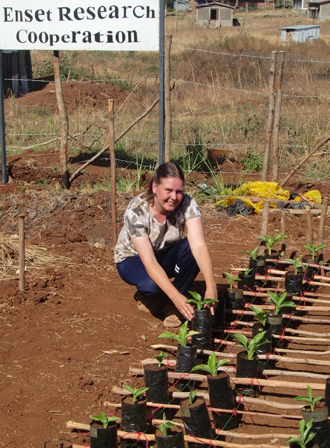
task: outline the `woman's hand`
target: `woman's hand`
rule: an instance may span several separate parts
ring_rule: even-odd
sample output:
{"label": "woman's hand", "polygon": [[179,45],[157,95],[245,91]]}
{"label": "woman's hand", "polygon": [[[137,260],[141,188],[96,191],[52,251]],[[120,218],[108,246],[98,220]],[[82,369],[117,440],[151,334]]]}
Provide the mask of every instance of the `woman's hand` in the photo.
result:
{"label": "woman's hand", "polygon": [[186,319],[190,321],[193,318],[194,314],[194,308],[188,303],[186,303],[187,298],[184,296],[178,293],[178,295],[176,296],[171,298],[172,301],[178,310],[185,318]]}
{"label": "woman's hand", "polygon": [[[204,299],[209,298],[216,300],[218,300],[218,297],[216,285],[212,286],[214,287],[207,287],[206,290],[204,297]],[[217,305],[217,301],[216,303],[212,304],[209,305],[212,316],[213,315],[215,314],[215,309]],[[206,304],[205,308],[207,306]]]}

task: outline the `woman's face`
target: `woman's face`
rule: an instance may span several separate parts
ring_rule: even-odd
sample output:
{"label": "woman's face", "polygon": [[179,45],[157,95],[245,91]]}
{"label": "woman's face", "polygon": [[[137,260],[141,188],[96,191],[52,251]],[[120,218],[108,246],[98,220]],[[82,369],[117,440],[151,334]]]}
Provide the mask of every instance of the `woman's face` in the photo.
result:
{"label": "woman's face", "polygon": [[179,205],[183,198],[184,190],[184,182],[179,178],[173,177],[168,178],[163,178],[158,186],[154,181],[152,188],[154,195],[155,193],[153,208],[162,214],[166,214],[172,211]]}

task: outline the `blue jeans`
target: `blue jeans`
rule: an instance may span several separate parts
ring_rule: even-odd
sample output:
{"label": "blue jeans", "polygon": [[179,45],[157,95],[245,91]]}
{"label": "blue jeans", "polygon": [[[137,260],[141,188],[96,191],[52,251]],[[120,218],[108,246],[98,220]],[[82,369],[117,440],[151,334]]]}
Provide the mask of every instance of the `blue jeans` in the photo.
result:
{"label": "blue jeans", "polygon": [[[187,238],[184,238],[175,245],[165,252],[156,255],[157,260],[164,270],[169,278],[174,278],[173,284],[181,294],[186,295],[198,273],[199,269],[195,259],[192,254],[189,243]],[[136,286],[138,291],[147,296],[154,296],[159,295],[162,291],[149,276],[139,256],[135,256],[128,258],[117,265],[118,272],[121,278],[128,284]]]}

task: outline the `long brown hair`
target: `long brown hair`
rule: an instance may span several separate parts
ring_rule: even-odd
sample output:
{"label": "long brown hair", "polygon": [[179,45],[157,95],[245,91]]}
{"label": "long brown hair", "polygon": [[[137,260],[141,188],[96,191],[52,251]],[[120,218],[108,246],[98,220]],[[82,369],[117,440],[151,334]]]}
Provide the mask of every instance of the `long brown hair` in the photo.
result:
{"label": "long brown hair", "polygon": [[172,162],[165,162],[160,165],[155,172],[153,177],[150,182],[147,191],[143,194],[143,198],[150,204],[153,204],[154,196],[153,189],[152,189],[154,181],[157,186],[161,183],[163,178],[170,178],[172,177],[181,179],[184,183],[184,174],[181,168],[176,164]]}

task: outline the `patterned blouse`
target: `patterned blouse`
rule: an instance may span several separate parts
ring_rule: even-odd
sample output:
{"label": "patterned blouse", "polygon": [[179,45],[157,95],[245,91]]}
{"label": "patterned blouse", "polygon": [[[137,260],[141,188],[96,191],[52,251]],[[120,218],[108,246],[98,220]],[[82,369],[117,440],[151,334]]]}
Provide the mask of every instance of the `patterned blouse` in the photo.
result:
{"label": "patterned blouse", "polygon": [[201,213],[195,200],[185,193],[182,201],[176,209],[168,214],[164,223],[160,223],[154,218],[147,201],[143,198],[144,192],[134,198],[129,204],[124,215],[124,225],[119,235],[115,250],[115,263],[118,264],[131,256],[139,256],[133,245],[131,238],[148,235],[155,254],[167,250],[181,240],[183,235],[186,221],[192,218],[200,217]]}

